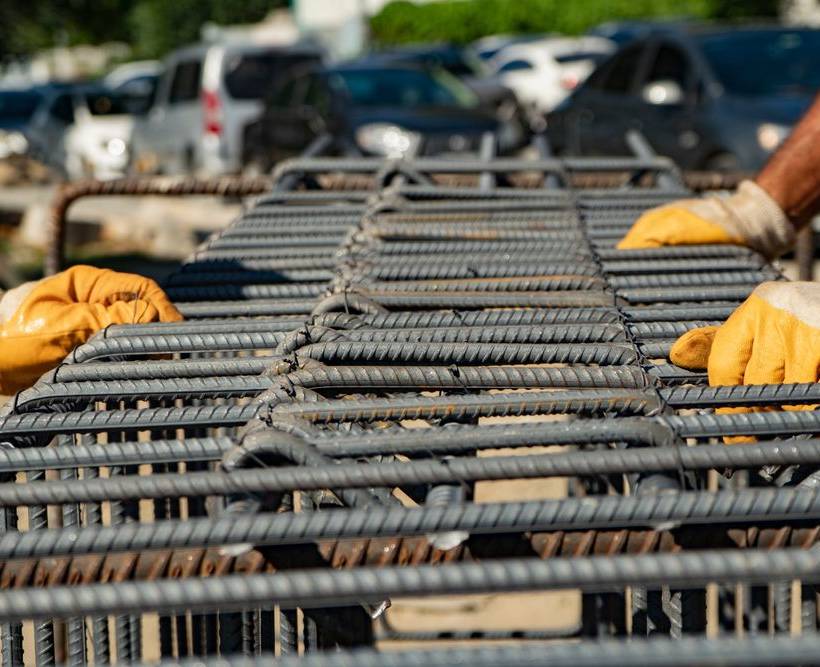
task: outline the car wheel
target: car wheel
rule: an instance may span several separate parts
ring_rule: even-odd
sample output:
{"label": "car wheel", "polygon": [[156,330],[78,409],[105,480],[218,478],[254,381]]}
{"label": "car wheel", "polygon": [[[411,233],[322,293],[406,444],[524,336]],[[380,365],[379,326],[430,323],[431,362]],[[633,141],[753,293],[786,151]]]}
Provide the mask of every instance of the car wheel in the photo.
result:
{"label": "car wheel", "polygon": [[704,165],[704,169],[708,171],[719,171],[723,172],[738,171],[740,167],[739,162],[736,156],[727,152],[716,154],[707,159]]}

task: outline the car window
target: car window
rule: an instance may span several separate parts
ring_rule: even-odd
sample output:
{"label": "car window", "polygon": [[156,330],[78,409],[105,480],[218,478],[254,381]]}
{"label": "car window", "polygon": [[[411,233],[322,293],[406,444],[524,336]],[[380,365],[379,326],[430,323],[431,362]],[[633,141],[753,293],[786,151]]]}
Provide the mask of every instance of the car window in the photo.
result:
{"label": "car window", "polygon": [[498,69],[498,73],[504,73],[513,71],[528,70],[533,69],[533,65],[529,61],[522,59],[516,59],[506,63]]}
{"label": "car window", "polygon": [[381,106],[410,108],[428,106],[449,106],[467,108],[476,106],[478,102],[473,93],[454,77],[444,70],[428,72],[411,69],[374,69],[372,70],[342,70],[332,75],[329,80],[330,87],[347,96],[352,103],[357,106],[376,107]]}
{"label": "car window", "polygon": [[760,96],[777,95],[815,95],[820,88],[820,30],[797,30],[785,28],[781,30],[749,30],[703,35],[698,39],[703,54],[720,82],[728,92],[738,95]]}
{"label": "car window", "polygon": [[57,96],[53,102],[49,114],[65,124],[72,124],[74,121],[74,105],[71,93],[65,93]]}
{"label": "car window", "polygon": [[637,44],[625,48],[591,76],[588,85],[593,88],[615,94],[627,94],[632,91],[638,69],[641,63],[645,48],[645,44]]}
{"label": "car window", "polygon": [[172,104],[196,100],[199,96],[201,71],[202,65],[200,60],[191,60],[178,63],[173,74],[169,97],[169,103]]}
{"label": "car window", "polygon": [[108,115],[127,114],[128,110],[123,97],[114,93],[108,92],[101,92],[99,93],[90,93],[85,96],[85,102],[88,109],[92,115],[97,116]]}
{"label": "car window", "polygon": [[304,97],[304,104],[312,107],[323,113],[327,112],[330,107],[330,102],[329,93],[322,78],[316,75],[309,77],[307,86]]}
{"label": "car window", "polygon": [[590,62],[594,64],[599,64],[606,60],[611,54],[611,52],[593,51],[578,51],[570,53],[558,54],[553,56],[555,61],[560,64],[565,64],[583,62]]}
{"label": "car window", "polygon": [[674,81],[685,91],[689,78],[690,67],[688,58],[680,49],[674,46],[664,44],[659,47],[646,79],[647,83],[663,81]]}
{"label": "car window", "polygon": [[0,118],[7,122],[18,122],[23,123],[29,120],[34,113],[41,100],[40,95],[32,92],[17,91],[0,93]]}
{"label": "car window", "polygon": [[276,88],[271,96],[271,106],[279,108],[290,108],[304,103],[304,93],[307,82],[308,76],[304,74],[300,74],[292,76],[283,82]]}
{"label": "car window", "polygon": [[315,54],[283,53],[269,53],[237,54],[229,57],[226,63],[225,85],[229,95],[236,99],[262,99],[275,82],[293,68],[297,66],[321,62],[319,56]]}

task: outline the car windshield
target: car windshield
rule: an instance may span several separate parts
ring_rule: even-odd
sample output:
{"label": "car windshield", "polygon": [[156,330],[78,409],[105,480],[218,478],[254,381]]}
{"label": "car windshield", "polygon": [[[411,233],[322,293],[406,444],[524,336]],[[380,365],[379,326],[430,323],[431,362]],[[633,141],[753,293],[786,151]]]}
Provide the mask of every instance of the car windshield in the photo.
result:
{"label": "car windshield", "polygon": [[112,92],[96,92],[84,94],[87,107],[91,114],[96,116],[125,114],[129,113],[126,102],[122,96]]}
{"label": "car windshield", "polygon": [[611,52],[579,51],[571,53],[557,54],[554,57],[555,61],[560,64],[565,64],[581,62],[590,62],[594,64],[599,64],[608,58]]}
{"label": "car windshield", "polygon": [[760,30],[700,36],[700,43],[704,56],[727,91],[734,94],[748,96],[763,96],[781,94],[814,94],[820,87],[820,31],[800,30],[784,30],[780,31]]}
{"label": "car windshield", "polygon": [[431,106],[451,106],[463,108],[471,108],[477,106],[477,99],[472,92],[451,75],[442,70],[427,72],[419,70],[380,69],[378,70],[351,70],[335,72],[329,79],[330,87],[344,92],[355,106],[376,107],[392,106],[409,108]]}
{"label": "car windshield", "polygon": [[0,92],[0,119],[7,122],[15,122],[24,123],[28,121],[34,113],[42,98],[38,94],[31,92],[19,91],[9,92]]}
{"label": "car windshield", "polygon": [[230,96],[235,99],[261,99],[282,75],[296,66],[320,62],[319,54],[304,53],[270,52],[264,53],[242,54],[231,57],[226,63],[225,86]]}
{"label": "car windshield", "polygon": [[441,57],[439,65],[450,73],[459,77],[479,77],[485,75],[485,70],[484,65],[479,58],[468,51],[464,51]]}

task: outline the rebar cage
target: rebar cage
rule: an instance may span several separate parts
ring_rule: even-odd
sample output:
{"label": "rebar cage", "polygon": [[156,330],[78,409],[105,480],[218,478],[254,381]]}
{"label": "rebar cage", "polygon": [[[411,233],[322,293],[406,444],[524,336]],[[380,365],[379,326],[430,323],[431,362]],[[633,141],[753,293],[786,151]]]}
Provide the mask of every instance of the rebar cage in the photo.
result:
{"label": "rebar cage", "polygon": [[[778,270],[748,248],[697,246],[621,251],[613,247],[642,211],[689,193],[672,164],[662,159],[546,159],[530,161],[297,159],[278,168],[275,189],[258,199],[229,227],[209,239],[167,280],[166,289],[187,319],[183,322],[108,327],[7,405],[0,419],[1,438],[0,633],[3,665],[102,664],[161,660],[248,664],[396,665],[803,664],[816,661],[818,539],[820,418],[814,410],[782,410],[820,403],[817,384],[710,388],[704,375],[674,367],[666,357],[675,338],[693,327],[722,322],[761,280],[783,280]],[[425,631],[400,629],[391,620],[390,603],[408,598],[563,590],[577,591],[581,611],[556,629],[545,606],[542,627]],[[496,480],[529,480],[535,490],[552,479],[567,480],[565,498],[487,500],[476,491]],[[424,643],[401,651],[378,652],[401,639]],[[583,174],[609,172],[629,175],[602,183]],[[749,443],[725,446],[727,436],[746,436]]]}

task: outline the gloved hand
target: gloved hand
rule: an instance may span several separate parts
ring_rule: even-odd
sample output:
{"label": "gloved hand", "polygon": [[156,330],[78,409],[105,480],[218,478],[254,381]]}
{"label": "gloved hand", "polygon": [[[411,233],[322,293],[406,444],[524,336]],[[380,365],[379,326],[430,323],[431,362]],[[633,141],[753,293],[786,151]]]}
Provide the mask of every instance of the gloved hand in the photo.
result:
{"label": "gloved hand", "polygon": [[23,285],[7,292],[0,301],[0,394],[11,394],[32,385],[42,374],[62,361],[71,350],[87,341],[95,332],[111,324],[142,323],[157,321],[180,321],[182,316],[155,282],[142,276],[80,265],[48,278]]}
{"label": "gloved hand", "polygon": [[[723,325],[699,328],[687,332],[676,341],[670,352],[670,358],[676,365],[692,370],[708,370],[710,386],[817,382],[820,375],[820,283],[806,282],[765,282],[758,286],[743,304],[736,309]],[[738,408],[718,409],[718,413],[746,411]],[[814,409],[815,406],[787,406],[786,409]],[[726,442],[748,441],[748,439],[732,438]]]}
{"label": "gloved hand", "polygon": [[714,195],[700,199],[685,199],[647,211],[634,224],[627,234],[616,246],[620,249],[648,248],[674,245],[731,244],[748,246],[769,258],[776,257],[790,248],[794,241],[795,229],[779,206],[766,191],[752,181],[743,181],[733,195],[723,197]]}

